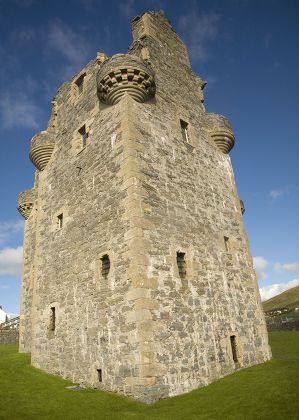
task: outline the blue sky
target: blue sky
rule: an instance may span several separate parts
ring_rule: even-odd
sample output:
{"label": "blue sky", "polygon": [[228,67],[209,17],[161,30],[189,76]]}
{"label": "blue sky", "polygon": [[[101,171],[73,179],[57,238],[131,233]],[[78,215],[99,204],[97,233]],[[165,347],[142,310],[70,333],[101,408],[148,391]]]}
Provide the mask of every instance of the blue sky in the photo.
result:
{"label": "blue sky", "polygon": [[1,197],[0,218],[0,303],[8,313],[19,313],[20,276],[23,221],[16,209],[18,193],[33,186],[34,168],[28,157],[30,139],[38,131],[45,129],[50,111],[50,102],[60,85],[96,56],[98,50],[110,55],[126,51],[131,42],[130,20],[145,10],[164,10],[174,28],[188,45],[193,71],[209,82],[205,90],[206,111],[223,114],[230,119],[236,136],[236,144],[231,156],[239,192],[245,203],[246,209],[244,219],[263,297],[269,297],[291,286],[299,284],[299,224],[298,220],[299,196],[299,152],[298,139],[299,111],[298,107],[299,89],[299,2],[295,0],[221,0],[217,1],[135,0],[66,0],[62,1],[20,0],[0,0],[0,139],[1,143],[0,160]]}

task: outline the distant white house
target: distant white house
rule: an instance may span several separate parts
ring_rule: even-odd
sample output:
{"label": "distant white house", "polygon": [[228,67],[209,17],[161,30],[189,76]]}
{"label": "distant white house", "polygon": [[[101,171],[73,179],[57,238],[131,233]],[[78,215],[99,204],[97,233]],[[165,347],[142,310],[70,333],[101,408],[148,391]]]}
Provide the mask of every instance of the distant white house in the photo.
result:
{"label": "distant white house", "polygon": [[2,306],[0,306],[0,323],[6,322],[8,319],[9,318],[7,313],[2,309]]}

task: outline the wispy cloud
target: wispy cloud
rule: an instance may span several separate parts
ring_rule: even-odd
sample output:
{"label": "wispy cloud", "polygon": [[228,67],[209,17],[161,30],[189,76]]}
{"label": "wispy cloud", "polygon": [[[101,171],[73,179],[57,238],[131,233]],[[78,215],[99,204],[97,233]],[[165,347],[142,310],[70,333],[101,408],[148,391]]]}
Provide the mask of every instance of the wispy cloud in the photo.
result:
{"label": "wispy cloud", "polygon": [[16,127],[34,128],[37,129],[39,128],[40,115],[41,115],[40,109],[31,97],[30,95],[24,92],[15,92],[13,88],[12,90],[2,92],[0,99],[0,123],[2,128],[6,129],[10,129]]}
{"label": "wispy cloud", "polygon": [[278,199],[278,198],[283,196],[286,193],[282,190],[272,190],[269,192],[269,196],[270,196],[272,200],[274,200]]}
{"label": "wispy cloud", "polygon": [[193,11],[185,15],[182,15],[179,19],[179,27],[186,41],[189,48],[191,58],[196,61],[202,62],[206,61],[209,55],[208,51],[209,45],[218,35],[218,24],[220,16],[212,12],[199,14],[197,11]]}
{"label": "wispy cloud", "polygon": [[4,221],[0,222],[0,246],[3,246],[10,239],[17,234],[21,234],[23,231],[24,226],[24,222],[21,220],[18,220],[14,221]]}
{"label": "wispy cloud", "polygon": [[34,29],[30,27],[24,27],[19,27],[13,30],[11,34],[10,35],[10,40],[14,45],[15,46],[22,46],[28,43],[33,41],[36,37],[36,33]]}
{"label": "wispy cloud", "polygon": [[287,283],[280,283],[274,284],[260,288],[260,290],[261,300],[264,301],[270,299],[275,296],[287,290],[299,285],[299,279],[296,279],[292,280]]}
{"label": "wispy cloud", "polygon": [[77,4],[78,3],[82,6],[88,11],[90,11],[94,8],[100,5],[98,0],[77,0]]}
{"label": "wispy cloud", "polygon": [[298,185],[294,184],[290,184],[281,188],[277,188],[272,190],[268,193],[268,195],[272,200],[273,201],[277,201],[275,200],[282,198],[280,197],[284,197],[296,195],[298,194]]}
{"label": "wispy cloud", "polygon": [[81,35],[75,32],[66,24],[58,20],[51,23],[49,30],[47,39],[48,49],[60,54],[66,61],[63,77],[68,77],[80,69],[86,63],[89,53],[90,46],[87,40]]}
{"label": "wispy cloud", "polygon": [[131,17],[133,18],[133,16],[135,13],[135,0],[124,0],[126,1],[122,1],[119,3],[119,7],[120,11],[126,18]]}
{"label": "wispy cloud", "polygon": [[265,270],[269,264],[269,263],[265,258],[260,256],[255,256],[257,257],[253,257],[253,262],[254,268],[256,272],[257,276],[259,280],[264,280],[267,278],[267,274],[265,271]]}
{"label": "wispy cloud", "polygon": [[275,263],[274,266],[275,271],[282,272],[280,271],[287,272],[299,272],[299,263],[293,262],[295,263],[290,263],[282,264],[278,262],[279,263]]}
{"label": "wispy cloud", "polygon": [[23,249],[20,245],[20,247],[14,248],[5,248],[0,251],[0,276],[21,276],[22,261]]}

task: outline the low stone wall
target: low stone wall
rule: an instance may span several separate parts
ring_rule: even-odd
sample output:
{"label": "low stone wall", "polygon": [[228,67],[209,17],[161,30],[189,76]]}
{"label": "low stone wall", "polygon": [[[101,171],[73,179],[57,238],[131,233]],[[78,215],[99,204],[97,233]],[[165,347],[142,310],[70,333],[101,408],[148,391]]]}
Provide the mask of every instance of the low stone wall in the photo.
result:
{"label": "low stone wall", "polygon": [[18,344],[19,340],[19,330],[15,329],[11,329],[7,330],[0,330],[0,345],[3,344]]}
{"label": "low stone wall", "polygon": [[293,320],[295,321],[279,322],[267,322],[267,329],[269,332],[276,331],[299,331],[299,320]]}

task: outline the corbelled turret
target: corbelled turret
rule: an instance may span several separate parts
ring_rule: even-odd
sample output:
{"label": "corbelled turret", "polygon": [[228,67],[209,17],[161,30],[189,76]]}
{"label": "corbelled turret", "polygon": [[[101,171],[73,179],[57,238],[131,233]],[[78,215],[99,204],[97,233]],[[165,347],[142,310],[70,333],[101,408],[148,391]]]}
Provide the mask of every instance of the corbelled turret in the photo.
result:
{"label": "corbelled turret", "polygon": [[129,93],[137,102],[144,102],[154,96],[156,90],[153,71],[148,64],[136,56],[125,54],[116,54],[102,64],[102,66],[97,75],[97,82],[98,96],[101,102],[111,105],[116,104],[121,99],[125,92]]}

